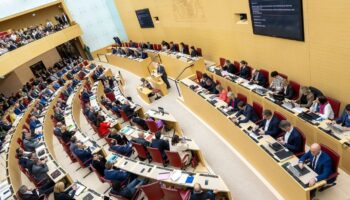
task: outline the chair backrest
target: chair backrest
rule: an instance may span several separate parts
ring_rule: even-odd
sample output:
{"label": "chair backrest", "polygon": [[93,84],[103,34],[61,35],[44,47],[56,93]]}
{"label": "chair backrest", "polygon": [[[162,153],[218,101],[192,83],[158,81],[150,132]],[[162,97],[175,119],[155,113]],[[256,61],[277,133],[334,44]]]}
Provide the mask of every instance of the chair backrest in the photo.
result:
{"label": "chair backrest", "polygon": [[157,50],[157,44],[153,44],[153,49],[156,50]]}
{"label": "chair backrest", "polygon": [[300,151],[296,153],[296,156],[300,156],[304,154],[305,154],[305,149],[306,139],[305,135],[299,128],[295,127],[294,128],[300,133],[301,139],[302,137],[302,142]]}
{"label": "chair backrest", "polygon": [[143,159],[147,159],[147,155],[148,155],[146,150],[144,146],[140,144],[132,142],[132,145],[135,150],[136,150],[138,157]]}
{"label": "chair backrest", "polygon": [[294,92],[294,95],[292,99],[295,100],[299,97],[300,88],[300,84],[294,81],[290,80],[289,82]]}
{"label": "chair backrest", "polygon": [[263,115],[262,117],[263,109],[262,105],[256,102],[253,102],[253,108],[257,115],[258,115],[259,119],[262,119]]}
{"label": "chair backrest", "polygon": [[224,66],[225,64],[226,59],[225,58],[221,58],[219,59],[220,65],[220,66]]}
{"label": "chair backrest", "polygon": [[202,52],[201,48],[197,48],[198,56],[202,56]]}
{"label": "chair backrest", "polygon": [[203,73],[200,71],[196,70],[196,77],[198,82],[200,82],[203,76]]}
{"label": "chair backrest", "polygon": [[162,190],[164,194],[165,199],[170,200],[183,200],[183,198],[182,198],[180,193],[178,189],[170,188],[168,188],[162,187]]}
{"label": "chair backrest", "polygon": [[113,102],[116,100],[115,97],[114,93],[112,92],[107,93],[105,94],[107,98],[108,98]]}
{"label": "chair backrest", "polygon": [[177,51],[179,51],[179,44],[175,43],[177,44],[174,44],[176,48]]}
{"label": "chair backrest", "polygon": [[83,64],[86,66],[90,63],[86,60],[84,60]]}
{"label": "chair backrest", "polygon": [[227,90],[228,92],[232,92],[232,90],[230,86],[227,86]]}
{"label": "chair backrest", "polygon": [[159,131],[160,130],[157,126],[156,122],[152,120],[146,120],[146,123],[149,129],[152,133],[155,133]]}
{"label": "chair backrest", "polygon": [[329,155],[332,160],[332,172],[333,172],[329,178],[332,177],[330,178],[335,178],[338,174],[338,167],[340,159],[340,157],[338,153],[337,153],[333,150],[327,146],[322,144],[320,144],[321,148],[321,150]]}
{"label": "chair backrest", "polygon": [[168,160],[169,160],[169,164],[174,167],[178,168],[182,168],[183,166],[183,165],[182,161],[178,152],[166,151],[165,150]]}
{"label": "chair backrest", "polygon": [[150,154],[152,158],[152,161],[159,163],[163,163],[163,159],[160,151],[158,150],[160,149],[149,147],[147,147],[147,150]]}
{"label": "chair backrest", "polygon": [[157,50],[161,50],[162,48],[161,44],[158,44],[157,46]]}
{"label": "chair backrest", "polygon": [[253,68],[249,66],[247,66],[247,69],[249,69],[249,74],[247,80],[250,80],[252,77],[252,72]]}
{"label": "chair backrest", "polygon": [[120,114],[123,120],[125,121],[129,121],[129,118],[126,113],[122,110],[120,110]]}
{"label": "chair backrest", "polygon": [[274,116],[276,116],[280,121],[285,120],[286,120],[286,117],[284,115],[277,111],[274,111]]}
{"label": "chair backrest", "polygon": [[159,200],[163,199],[164,195],[163,191],[160,185],[160,182],[157,181],[146,185],[140,186],[140,188],[149,200]]}
{"label": "chair backrest", "polygon": [[245,102],[246,104],[247,100],[247,97],[244,95],[240,93],[237,93],[237,98],[241,101]]}
{"label": "chair backrest", "polygon": [[280,73],[277,74],[282,77],[287,80],[288,80],[288,76],[284,74]]}
{"label": "chair backrest", "polygon": [[339,114],[340,107],[341,103],[337,100],[330,97],[327,97],[327,99],[332,108],[334,113],[334,117],[337,118],[338,118]]}
{"label": "chair backrest", "polygon": [[260,69],[259,72],[259,73],[263,74],[263,75],[266,79],[266,83],[265,87],[268,87],[269,85],[269,72],[268,71],[264,69]]}
{"label": "chair backrest", "polygon": [[214,82],[218,85],[221,85],[221,82],[218,80],[217,80]]}

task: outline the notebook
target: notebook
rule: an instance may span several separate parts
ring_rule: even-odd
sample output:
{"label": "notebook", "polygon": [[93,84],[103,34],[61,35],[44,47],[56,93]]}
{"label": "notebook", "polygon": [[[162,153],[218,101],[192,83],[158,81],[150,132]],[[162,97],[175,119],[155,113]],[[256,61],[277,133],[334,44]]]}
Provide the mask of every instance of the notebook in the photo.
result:
{"label": "notebook", "polygon": [[186,183],[191,184],[193,182],[194,178],[193,176],[188,176],[186,180]]}

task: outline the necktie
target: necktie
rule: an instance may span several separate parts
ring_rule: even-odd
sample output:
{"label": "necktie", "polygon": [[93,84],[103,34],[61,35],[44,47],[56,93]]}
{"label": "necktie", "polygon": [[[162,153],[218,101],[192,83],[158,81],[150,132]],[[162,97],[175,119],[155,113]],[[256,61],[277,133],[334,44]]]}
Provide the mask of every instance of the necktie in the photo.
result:
{"label": "necktie", "polygon": [[316,162],[317,156],[315,156],[312,162],[312,168],[315,169],[316,168],[315,164],[316,166]]}

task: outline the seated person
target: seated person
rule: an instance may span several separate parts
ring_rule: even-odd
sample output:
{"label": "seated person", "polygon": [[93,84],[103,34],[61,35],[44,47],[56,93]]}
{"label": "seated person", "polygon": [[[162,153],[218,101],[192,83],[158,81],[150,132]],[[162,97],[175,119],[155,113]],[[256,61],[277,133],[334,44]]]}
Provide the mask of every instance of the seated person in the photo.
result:
{"label": "seated person", "polygon": [[98,131],[100,136],[103,137],[107,136],[110,132],[109,130],[111,123],[107,121],[105,121],[105,117],[103,116],[99,116],[98,119]]}
{"label": "seated person", "polygon": [[125,113],[128,117],[134,116],[135,115],[134,111],[135,113],[135,108],[132,108],[129,102],[130,101],[125,101],[124,105],[123,103],[121,107],[121,108]]}
{"label": "seated person", "polygon": [[221,85],[217,85],[216,87],[216,91],[217,90],[219,91],[218,98],[221,100],[226,102],[227,100],[227,94],[228,94],[227,90],[222,87]]}
{"label": "seated person", "polygon": [[[66,190],[64,182],[59,182],[55,184],[54,189],[54,199],[57,200],[73,200],[75,199],[74,196],[76,192],[77,188],[76,184],[74,184],[71,186],[73,191],[68,193]],[[68,191],[70,191],[69,189]]]}
{"label": "seated person", "polygon": [[215,198],[215,194],[211,191],[203,191],[200,184],[199,183],[195,183],[193,189],[193,191],[190,197],[190,200],[214,200]]}
{"label": "seated person", "polygon": [[63,122],[64,120],[64,113],[59,107],[55,107],[54,112],[54,118],[59,122]]}
{"label": "seated person", "polygon": [[310,108],[310,112],[316,113],[320,115],[323,119],[334,119],[334,113],[332,108],[330,104],[325,96],[318,96]]}
{"label": "seated person", "polygon": [[66,144],[70,141],[72,137],[75,133],[74,131],[70,131],[66,129],[68,128],[64,125],[62,125],[61,130],[62,135],[62,139]]}
{"label": "seated person", "polygon": [[72,136],[70,141],[70,145],[69,148],[72,153],[74,152],[77,147],[77,143],[78,141],[76,137],[77,136]]}
{"label": "seated person", "polygon": [[276,93],[278,93],[282,92],[284,88],[283,84],[284,80],[284,78],[279,75],[277,71],[272,71],[274,72],[271,72],[272,81],[269,87],[270,89]]}
{"label": "seated person", "polygon": [[36,128],[41,127],[39,126],[43,126],[42,125],[38,119],[34,116],[31,116],[30,119],[29,124],[31,132],[34,133]]}
{"label": "seated person", "polygon": [[52,188],[51,190],[45,189],[41,189],[41,187],[38,189],[29,189],[27,186],[23,185],[21,186],[20,187],[18,192],[20,195],[22,200],[44,200],[45,198],[44,194],[45,195],[49,195],[52,191]]}
{"label": "seated person", "polygon": [[234,64],[232,64],[230,60],[226,59],[225,61],[225,65],[223,66],[227,67],[227,69],[228,73],[235,74],[236,74],[238,73],[237,69]]}
{"label": "seated person", "polygon": [[108,138],[114,139],[118,145],[123,145],[127,143],[128,143],[128,139],[125,136],[125,135],[120,134],[117,129],[113,128],[110,129],[110,135],[109,133]]}
{"label": "seated person", "polygon": [[294,97],[295,93],[293,88],[289,82],[285,79],[284,78],[283,85],[283,90],[281,94],[285,97],[284,98],[291,100]]}
{"label": "seated person", "polygon": [[27,163],[29,162],[31,154],[32,154],[31,152],[27,152],[25,153],[21,148],[17,148],[16,151],[16,158],[18,159],[18,163],[19,163],[21,167],[26,168],[27,168]]}
{"label": "seated person", "polygon": [[62,129],[61,131],[62,126],[63,126],[61,122],[57,122],[56,126],[54,127],[54,131],[53,131],[56,136],[60,138],[62,137]]}
{"label": "seated person", "polygon": [[85,165],[86,166],[90,165],[92,157],[91,150],[89,148],[85,149],[86,147],[81,142],[77,142],[76,144],[76,148],[73,153],[82,161]]}
{"label": "seated person", "polygon": [[240,62],[241,66],[239,75],[241,78],[248,79],[250,75],[250,70],[248,66],[247,67],[248,63],[245,61],[243,60]]}
{"label": "seated person", "polygon": [[263,73],[262,73],[257,69],[255,69],[253,73],[252,77],[250,81],[253,83],[264,87],[265,86],[266,86],[267,81],[267,77],[265,77]]}
{"label": "seated person", "polygon": [[113,182],[115,181],[119,181],[122,182],[129,178],[130,176],[130,174],[128,172],[113,168],[113,163],[109,162],[107,162],[105,167],[104,174],[105,175],[104,178]]}
{"label": "seated person", "polygon": [[[239,110],[236,114],[234,118],[232,120],[233,122],[242,123],[246,123],[250,121],[255,122],[259,120],[259,118],[255,111],[254,111],[253,107],[246,103],[242,101],[240,101],[237,106],[238,106]],[[241,115],[245,116],[244,117],[244,119],[239,119],[237,118]]]}
{"label": "seated person", "polygon": [[148,54],[141,48],[138,48],[139,52],[139,58],[144,59],[148,58]]}
{"label": "seated person", "polygon": [[207,79],[206,81],[206,85],[203,87],[208,90],[208,93],[213,94],[219,94],[219,92],[216,88],[216,84],[210,79]]}
{"label": "seated person", "polygon": [[92,163],[91,163],[92,165],[101,176],[104,176],[104,172],[106,163],[107,162],[105,158],[102,155],[98,154],[93,154]]}
{"label": "seated person", "polygon": [[221,76],[225,77],[229,77],[230,73],[229,74],[227,66],[223,66],[221,72]]}
{"label": "seated person", "polygon": [[39,182],[44,180],[47,179],[49,180],[50,179],[47,174],[48,170],[49,171],[48,167],[46,163],[47,163],[47,158],[43,159],[34,158],[34,163],[32,167],[31,174],[35,179],[35,180]]}
{"label": "seated person", "polygon": [[137,126],[138,128],[146,131],[149,130],[149,129],[145,120],[139,117],[133,117],[131,120],[131,122],[132,124]]}
{"label": "seated person", "polygon": [[264,110],[263,113],[263,119],[259,124],[259,125],[255,127],[255,130],[258,130],[259,134],[264,135],[269,135],[275,138],[276,138],[281,131],[279,127],[280,121],[277,117],[275,117],[271,111],[272,110]]}
{"label": "seated person", "polygon": [[207,73],[203,73],[202,77],[199,83],[201,87],[203,87],[207,89],[206,86],[206,82],[209,78],[212,82],[213,81],[208,75]]}
{"label": "seated person", "polygon": [[147,147],[150,146],[150,142],[145,139],[144,133],[143,131],[139,131],[138,133],[138,137],[137,138],[133,138],[132,141],[133,142],[143,145],[145,149],[145,151]]}
{"label": "seated person", "polygon": [[122,155],[126,156],[130,156],[132,152],[132,147],[131,143],[129,143],[122,145],[118,145],[116,141],[112,141],[110,145],[110,150]]}
{"label": "seated person", "polygon": [[190,47],[191,51],[190,56],[193,57],[197,57],[198,55],[198,51],[194,48],[196,47],[192,46]]}
{"label": "seated person", "polygon": [[18,103],[15,104],[14,112],[16,115],[20,115],[23,111],[21,110]]}
{"label": "seated person", "polygon": [[102,95],[101,98],[101,104],[107,108],[110,109],[112,107],[112,103],[109,98],[108,98],[104,95]]}
{"label": "seated person", "polygon": [[123,188],[122,183],[123,182],[118,181],[114,181],[112,185],[112,189],[111,189],[110,193],[113,194],[124,197],[125,198],[131,200],[134,195],[136,192],[139,186],[143,185],[145,182],[146,181],[136,178],[125,186]]}
{"label": "seated person", "polygon": [[174,52],[178,52],[179,50],[175,44],[171,41],[170,44],[170,51]]}
{"label": "seated person", "polygon": [[317,176],[310,179],[309,184],[310,188],[311,187],[317,182],[327,179],[331,174],[333,165],[331,157],[325,152],[321,151],[321,147],[319,144],[315,143],[311,145],[310,150],[299,159],[299,166],[301,169],[304,168],[305,162],[309,161],[309,167],[314,170],[317,174]]}
{"label": "seated person", "polygon": [[342,114],[339,118],[332,122],[329,123],[334,124],[336,123],[341,125],[343,130],[346,131],[350,131],[350,104],[347,104],[345,107],[345,108]]}
{"label": "seated person", "polygon": [[284,136],[277,138],[277,142],[284,146],[290,151],[294,153],[294,154],[303,151],[304,147],[302,145],[302,139],[301,135],[288,121],[284,120],[283,119],[280,123],[279,127],[285,132]]}
{"label": "seated person", "polygon": [[148,82],[145,78],[141,78],[141,87],[147,88],[152,91],[148,96],[149,98],[154,97],[155,97],[155,100],[157,100],[161,98],[160,92],[162,91],[159,90],[154,88],[149,81]]}
{"label": "seated person", "polygon": [[297,100],[296,99],[295,103],[299,104],[300,107],[310,108],[313,103],[313,102],[315,99],[314,95],[311,91],[309,87],[305,86],[302,86],[301,89],[301,94]]}
{"label": "seated person", "polygon": [[156,123],[156,128],[159,129],[162,127],[163,127],[164,129],[165,125],[163,121],[159,119],[155,120],[155,119],[151,117],[147,117],[146,121],[152,122],[152,121]]}
{"label": "seated person", "polygon": [[238,105],[238,104],[240,101],[240,99],[236,98],[233,92],[231,92],[231,91],[227,93],[227,101],[226,101],[229,107],[231,107],[235,112],[239,110]]}
{"label": "seated person", "polygon": [[23,144],[25,152],[26,151],[30,152],[34,152],[36,147],[40,146],[42,144],[39,141],[39,139],[34,138],[30,132],[26,132],[24,135]]}
{"label": "seated person", "polygon": [[179,136],[174,134],[171,140],[170,151],[174,152],[178,152],[181,159],[182,160],[184,161],[185,165],[189,165],[191,163],[192,157],[192,153],[189,149],[188,151],[188,144],[181,142]]}
{"label": "seated person", "polygon": [[84,103],[88,103],[90,100],[90,98],[93,94],[85,88],[84,88],[82,93],[81,96],[82,100]]}
{"label": "seated person", "polygon": [[160,132],[156,132],[154,140],[153,138],[150,146],[153,148],[157,148],[161,153],[164,160],[165,159],[167,158],[166,155],[165,150],[170,150],[169,143],[167,140],[161,139],[161,134]]}

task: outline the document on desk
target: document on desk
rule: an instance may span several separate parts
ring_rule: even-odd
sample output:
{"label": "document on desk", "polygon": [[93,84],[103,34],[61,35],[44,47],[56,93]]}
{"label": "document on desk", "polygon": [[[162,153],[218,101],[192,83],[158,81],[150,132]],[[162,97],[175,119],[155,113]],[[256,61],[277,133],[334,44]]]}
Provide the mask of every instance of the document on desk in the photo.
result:
{"label": "document on desk", "polygon": [[181,177],[182,173],[182,171],[180,170],[176,170],[172,172],[171,177],[170,177],[172,181],[176,181]]}
{"label": "document on desk", "polygon": [[187,179],[189,175],[185,173],[182,173],[181,176],[177,182],[181,184],[185,184]]}
{"label": "document on desk", "polygon": [[158,174],[157,179],[158,180],[165,180],[169,179],[169,178],[171,174],[170,172],[162,172]]}
{"label": "document on desk", "polygon": [[124,128],[120,130],[120,132],[126,135],[128,135],[132,134],[134,130],[132,128],[128,127],[124,127]]}

